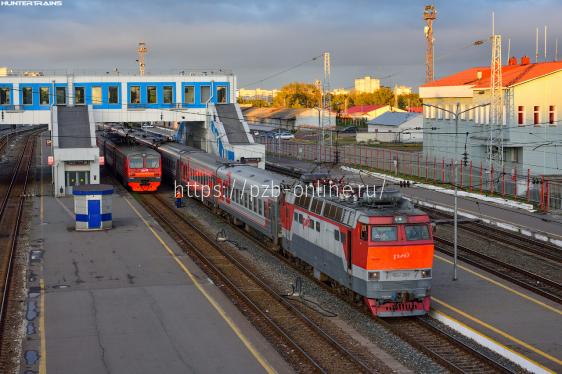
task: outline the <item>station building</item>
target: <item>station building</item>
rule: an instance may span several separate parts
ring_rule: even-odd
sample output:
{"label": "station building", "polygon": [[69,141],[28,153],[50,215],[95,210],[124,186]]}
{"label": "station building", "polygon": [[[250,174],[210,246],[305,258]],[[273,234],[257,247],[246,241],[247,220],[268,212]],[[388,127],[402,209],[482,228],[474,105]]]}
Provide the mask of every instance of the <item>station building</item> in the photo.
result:
{"label": "station building", "polygon": [[[562,129],[560,109],[562,108],[562,62],[531,63],[529,57],[524,57],[519,61],[513,56],[507,65],[502,67],[503,95],[503,125],[500,130],[503,140],[505,173],[527,174],[527,173],[557,176],[562,174]],[[424,155],[430,159],[461,160],[466,147],[469,160],[476,164],[488,161],[488,146],[490,134],[490,105],[485,105],[490,103],[491,68],[488,66],[471,68],[420,86],[420,96],[425,104],[430,104],[437,107],[424,106],[423,117],[423,141]],[[457,129],[455,123],[455,116],[444,110],[456,112],[458,102],[460,114]]]}

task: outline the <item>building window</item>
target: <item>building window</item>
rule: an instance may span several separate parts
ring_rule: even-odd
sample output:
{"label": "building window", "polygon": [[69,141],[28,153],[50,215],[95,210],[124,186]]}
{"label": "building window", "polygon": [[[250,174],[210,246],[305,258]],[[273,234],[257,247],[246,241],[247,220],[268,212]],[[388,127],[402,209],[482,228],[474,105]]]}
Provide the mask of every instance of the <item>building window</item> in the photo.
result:
{"label": "building window", "polygon": [[130,104],[140,104],[140,86],[131,86],[130,89],[130,93],[129,91],[130,96],[129,101],[130,99]]}
{"label": "building window", "polygon": [[0,105],[10,105],[10,88],[8,87],[0,87]]}
{"label": "building window", "polygon": [[168,104],[172,104],[173,102],[173,87],[171,86],[164,86],[163,89],[163,103]]}
{"label": "building window", "polygon": [[226,103],[227,101],[227,94],[226,87],[222,86],[219,86],[217,89],[217,102],[220,103]]}
{"label": "building window", "polygon": [[209,102],[210,96],[210,86],[200,86],[200,103],[207,103],[208,100]]}
{"label": "building window", "polygon": [[550,105],[549,108],[549,124],[551,124],[551,125],[555,123],[555,107],[554,105]]}
{"label": "building window", "polygon": [[24,87],[22,90],[22,104],[25,105],[33,105],[33,92],[31,87]]}
{"label": "building window", "polygon": [[533,121],[534,125],[539,125],[540,122],[540,118],[539,113],[540,107],[538,106],[534,106],[534,110]]}
{"label": "building window", "polygon": [[84,87],[76,87],[75,90],[75,104],[85,104],[85,98],[84,91]]}
{"label": "building window", "polygon": [[157,102],[157,91],[156,86],[147,86],[147,102],[150,104],[156,104]]}
{"label": "building window", "polygon": [[524,125],[524,106],[518,106],[518,125]]}
{"label": "building window", "polygon": [[195,93],[194,86],[185,86],[184,89],[184,103],[189,104],[194,104],[195,102]]}
{"label": "building window", "polygon": [[102,104],[102,88],[99,86],[96,86],[92,87],[92,104]]}
{"label": "building window", "polygon": [[57,105],[66,105],[66,87],[56,87],[56,101]]}
{"label": "building window", "polygon": [[119,91],[118,86],[109,86],[108,89],[108,103],[111,104],[116,104],[119,102],[119,98],[118,95]]}

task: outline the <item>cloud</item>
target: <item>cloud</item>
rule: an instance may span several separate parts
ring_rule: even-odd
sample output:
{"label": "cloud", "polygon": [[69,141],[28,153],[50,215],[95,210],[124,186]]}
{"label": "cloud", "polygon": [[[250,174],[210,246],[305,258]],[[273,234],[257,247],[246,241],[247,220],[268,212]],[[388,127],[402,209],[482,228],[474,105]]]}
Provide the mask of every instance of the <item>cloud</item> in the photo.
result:
{"label": "cloud", "polygon": [[[206,67],[231,69],[237,74],[241,85],[252,82],[329,51],[332,58],[332,87],[347,87],[352,85],[355,77],[368,74],[385,77],[384,83],[418,85],[423,82],[425,43],[421,13],[426,1],[397,0],[389,1],[284,0],[244,0],[236,1],[216,0],[200,1],[110,0],[72,1],[66,0],[60,8],[0,8],[3,54],[0,64],[16,68],[36,68],[70,70],[94,69],[105,71],[116,68],[135,70],[136,48],[138,41],[146,41],[148,46],[147,69],[154,72]],[[535,26],[549,25],[549,48],[553,53],[555,36],[562,36],[562,25],[557,18],[562,12],[562,4],[553,0],[526,1],[442,0],[436,2],[439,17],[435,23],[435,38],[436,74],[443,75],[471,66],[489,64],[490,44],[477,47],[471,46],[472,41],[487,38],[491,31],[491,12],[496,10],[496,29],[506,38],[511,37],[512,55],[533,54]],[[313,80],[322,77],[322,65],[315,61],[264,83],[264,87],[274,87],[293,80]]]}

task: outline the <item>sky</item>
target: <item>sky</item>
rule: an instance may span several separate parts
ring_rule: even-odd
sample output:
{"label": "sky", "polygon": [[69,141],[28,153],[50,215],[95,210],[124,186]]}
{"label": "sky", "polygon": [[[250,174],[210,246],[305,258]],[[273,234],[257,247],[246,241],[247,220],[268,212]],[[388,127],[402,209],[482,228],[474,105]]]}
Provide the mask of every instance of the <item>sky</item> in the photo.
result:
{"label": "sky", "polygon": [[[417,88],[425,79],[425,48],[423,8],[430,1],[406,0],[238,0],[160,0],[64,0],[61,7],[14,7],[0,6],[0,65],[15,69],[79,71],[136,71],[136,49],[139,41],[145,41],[149,49],[146,59],[146,68],[149,73],[174,72],[189,69],[225,69],[237,74],[239,88],[275,88],[292,81],[312,81],[323,78],[322,59],[311,60],[326,51],[331,53],[331,87],[336,88],[352,88],[354,78],[369,75],[382,78],[382,85],[403,84]],[[495,12],[495,31],[503,37],[502,60],[507,61],[507,39],[511,38],[511,56],[535,55],[535,29],[539,26],[540,54],[544,60],[544,26],[548,25],[547,49],[549,61],[554,58],[555,40],[558,36],[562,57],[562,0],[434,0],[438,15],[434,24],[436,77],[441,77],[469,67],[490,65],[491,47],[489,42],[479,46],[470,45],[477,40],[487,40],[492,32],[492,12]],[[297,65],[299,66],[271,79],[263,79]]]}

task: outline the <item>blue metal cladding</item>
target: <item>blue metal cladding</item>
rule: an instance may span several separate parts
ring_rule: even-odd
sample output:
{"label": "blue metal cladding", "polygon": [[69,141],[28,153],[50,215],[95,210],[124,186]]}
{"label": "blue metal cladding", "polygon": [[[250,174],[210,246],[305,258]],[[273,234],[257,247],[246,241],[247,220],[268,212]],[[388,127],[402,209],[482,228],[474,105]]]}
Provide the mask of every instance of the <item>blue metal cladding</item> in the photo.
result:
{"label": "blue metal cladding", "polygon": [[9,103],[7,104],[1,105],[0,103],[0,109],[5,110],[9,110],[14,107],[14,95],[13,84],[9,83],[11,84],[0,84],[0,88],[8,88],[9,90]]}
{"label": "blue metal cladding", "polygon": [[[20,104],[24,110],[49,110],[52,102],[53,102],[52,97],[54,94],[53,89],[53,85],[49,83],[23,83],[19,85],[19,94]],[[32,104],[23,104],[23,96],[24,88],[32,88]],[[40,104],[40,88],[49,88],[48,104]]]}
{"label": "blue metal cladding", "polygon": [[[78,222],[88,222],[89,220],[88,214],[75,214],[75,220]],[[112,219],[112,213],[102,213],[101,216],[101,220],[102,222],[111,221]]]}
{"label": "blue metal cladding", "polygon": [[[77,88],[84,88],[84,96],[85,104],[75,104],[78,105],[92,105],[94,109],[122,109],[121,96],[121,90],[122,82],[94,82],[90,83],[82,82],[74,82],[74,91]],[[109,88],[110,86],[118,88],[118,102],[115,104],[109,104]],[[102,95],[101,99],[101,103],[93,103],[92,92],[92,87],[101,87],[101,91]],[[74,92],[70,93],[67,90],[67,96],[70,94],[74,96],[75,94]]]}

